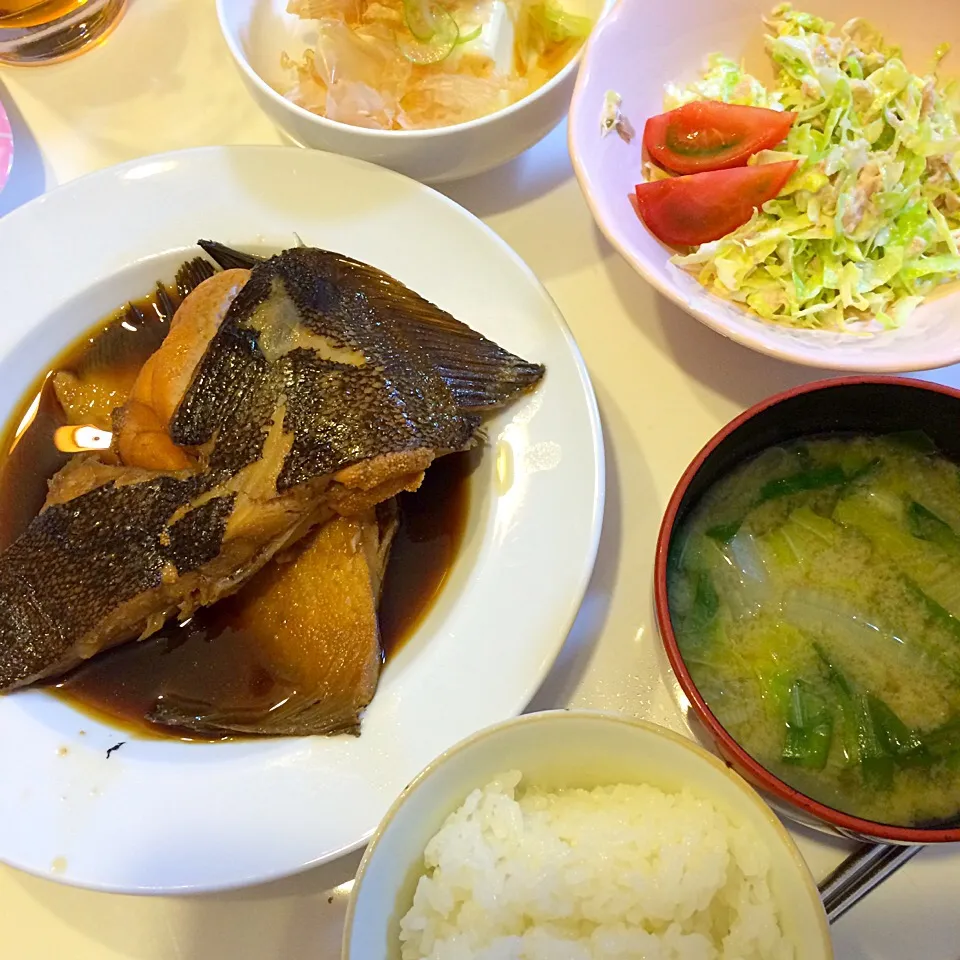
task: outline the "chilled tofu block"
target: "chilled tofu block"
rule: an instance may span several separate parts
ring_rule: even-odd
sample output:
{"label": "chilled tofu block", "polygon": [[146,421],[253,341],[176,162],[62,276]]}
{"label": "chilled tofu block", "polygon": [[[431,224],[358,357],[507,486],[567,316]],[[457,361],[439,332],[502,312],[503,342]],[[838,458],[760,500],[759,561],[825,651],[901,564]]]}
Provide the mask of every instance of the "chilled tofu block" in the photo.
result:
{"label": "chilled tofu block", "polygon": [[475,38],[459,45],[451,56],[458,60],[468,56],[493,61],[495,73],[506,76],[512,73],[514,56],[514,25],[506,4],[501,0],[483,0],[477,5],[474,15],[464,20],[461,26],[462,34],[469,35],[480,26],[480,34]]}

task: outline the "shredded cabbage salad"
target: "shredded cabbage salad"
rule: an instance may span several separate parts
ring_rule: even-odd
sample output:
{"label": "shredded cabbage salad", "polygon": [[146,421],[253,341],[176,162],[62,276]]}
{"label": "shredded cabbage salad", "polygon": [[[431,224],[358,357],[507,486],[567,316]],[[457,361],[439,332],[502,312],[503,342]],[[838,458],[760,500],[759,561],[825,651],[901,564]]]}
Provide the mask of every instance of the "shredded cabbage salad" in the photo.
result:
{"label": "shredded cabbage salad", "polygon": [[[782,3],[767,18],[766,48],[776,67],[776,84],[771,91],[731,60],[715,53],[702,80],[685,88],[667,87],[666,110],[698,98],[798,112],[796,122],[782,147],[756,155],[751,164],[799,159],[802,163],[782,193],[733,233],[672,260],[717,294],[745,304],[763,319],[792,327],[848,331],[871,331],[899,327],[935,286],[960,277],[960,86],[942,82],[936,74],[947,47],[937,49],[929,75],[910,74],[899,53],[875,29],[858,17],[834,32],[833,24]],[[648,168],[648,179],[664,174]]]}

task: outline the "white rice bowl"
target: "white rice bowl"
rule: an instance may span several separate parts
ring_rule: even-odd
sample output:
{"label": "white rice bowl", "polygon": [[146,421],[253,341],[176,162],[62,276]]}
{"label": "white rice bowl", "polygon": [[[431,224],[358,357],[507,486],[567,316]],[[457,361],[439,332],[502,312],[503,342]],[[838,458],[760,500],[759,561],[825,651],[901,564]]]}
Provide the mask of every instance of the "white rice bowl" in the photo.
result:
{"label": "white rice bowl", "polygon": [[552,791],[519,788],[521,773],[512,770],[472,793],[426,846],[412,906],[399,922],[402,960],[793,960],[797,952],[782,932],[779,911],[769,886],[770,857],[756,833],[748,825],[735,825],[710,802],[688,792],[668,793],[648,785],[622,785]]}

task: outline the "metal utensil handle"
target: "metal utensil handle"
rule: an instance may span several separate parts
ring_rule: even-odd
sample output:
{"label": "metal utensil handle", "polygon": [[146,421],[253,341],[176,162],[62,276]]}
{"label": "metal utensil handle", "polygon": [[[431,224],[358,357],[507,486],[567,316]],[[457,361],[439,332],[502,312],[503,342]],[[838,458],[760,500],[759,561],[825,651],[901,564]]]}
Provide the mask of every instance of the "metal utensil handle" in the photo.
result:
{"label": "metal utensil handle", "polygon": [[891,846],[887,844],[875,844],[865,843],[860,846],[836,867],[818,886],[821,898],[825,902],[834,898],[846,887],[888,854]]}
{"label": "metal utensil handle", "polygon": [[829,922],[834,923],[860,900],[895,872],[919,852],[921,846],[904,846],[885,844],[864,844],[844,860],[819,886],[822,901]]}

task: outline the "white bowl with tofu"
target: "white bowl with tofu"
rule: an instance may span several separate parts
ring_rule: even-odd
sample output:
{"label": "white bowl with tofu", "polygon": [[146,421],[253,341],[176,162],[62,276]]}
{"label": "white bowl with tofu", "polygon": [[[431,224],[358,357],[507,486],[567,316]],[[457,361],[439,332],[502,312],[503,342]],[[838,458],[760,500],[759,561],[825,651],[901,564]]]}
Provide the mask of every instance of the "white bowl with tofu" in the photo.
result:
{"label": "white bowl with tofu", "polygon": [[[475,120],[421,129],[381,129],[333,120],[304,108],[283,95],[296,81],[297,74],[289,64],[317,46],[321,20],[307,20],[288,11],[288,0],[217,0],[218,17],[226,41],[250,95],[283,133],[298,145],[330,151],[377,163],[424,182],[437,183],[476,175],[507,162],[539,141],[566,116],[583,44],[558,72],[531,93]],[[473,57],[475,63],[486,61],[488,74],[507,77],[514,59],[514,22],[506,0],[482,0],[471,8],[471,22],[444,61],[451,68],[463,57]],[[562,13],[597,20],[605,6],[604,0],[562,0]],[[338,0],[311,0],[314,10],[323,14],[338,5]],[[555,0],[538,1],[541,9],[559,10]],[[370,8],[376,0],[359,0]]]}

